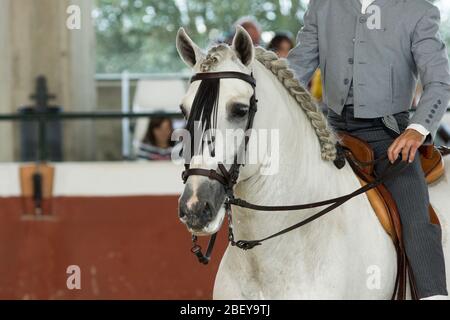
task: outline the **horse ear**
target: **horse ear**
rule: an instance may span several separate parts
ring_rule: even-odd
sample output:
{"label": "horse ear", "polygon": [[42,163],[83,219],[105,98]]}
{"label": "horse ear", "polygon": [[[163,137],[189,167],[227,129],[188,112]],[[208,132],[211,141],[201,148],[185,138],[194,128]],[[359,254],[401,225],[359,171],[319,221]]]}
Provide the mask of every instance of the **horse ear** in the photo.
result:
{"label": "horse ear", "polygon": [[236,52],[238,56],[242,62],[245,66],[249,66],[253,62],[255,55],[255,50],[252,39],[246,30],[242,26],[238,25],[236,28],[236,33],[233,40],[232,47]]}
{"label": "horse ear", "polygon": [[195,66],[198,61],[205,55],[200,48],[195,44],[187,34],[183,28],[179,28],[176,39],[176,44],[177,50],[181,58],[187,65],[191,67],[191,68]]}

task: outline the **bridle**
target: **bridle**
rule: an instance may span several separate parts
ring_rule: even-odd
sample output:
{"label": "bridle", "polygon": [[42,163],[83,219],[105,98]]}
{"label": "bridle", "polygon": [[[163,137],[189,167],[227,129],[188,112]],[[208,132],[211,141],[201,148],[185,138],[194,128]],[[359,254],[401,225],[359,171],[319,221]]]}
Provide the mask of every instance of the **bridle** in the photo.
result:
{"label": "bridle", "polygon": [[[189,177],[194,175],[206,177],[217,181],[224,186],[227,197],[227,201],[225,201],[225,206],[229,221],[229,239],[234,246],[235,243],[231,223],[231,206],[230,199],[234,199],[233,190],[234,186],[237,182],[239,175],[240,164],[237,159],[238,155],[236,154],[232,165],[228,171],[223,163],[218,163],[218,170],[209,170],[198,168],[190,168],[189,162],[185,164],[185,169],[181,175],[184,185]],[[212,72],[210,73],[196,73],[191,79],[190,83],[197,81],[216,79],[239,79],[251,85],[253,89],[253,94],[250,99],[248,115],[248,119],[246,124],[245,133],[252,128],[255,115],[257,111],[256,86],[256,81],[252,74],[249,75],[241,72]],[[197,243],[197,236],[192,235],[193,246],[190,251],[196,255],[200,263],[205,264],[209,264],[210,258],[217,234],[215,233],[210,237],[206,254],[202,254],[202,249]],[[249,142],[249,137],[247,134],[244,139],[244,150],[246,150]]]}
{"label": "bridle", "polygon": [[[209,179],[217,181],[223,185],[228,196],[232,195],[234,185],[236,184],[239,174],[240,165],[237,159],[238,155],[236,155],[234,161],[229,170],[228,171],[223,163],[218,163],[218,170],[209,170],[198,168],[191,169],[189,163],[185,164],[185,170],[182,174],[183,181],[185,184],[189,176],[196,175],[208,177]],[[216,72],[214,73],[198,73],[191,78],[191,82],[215,79],[238,79],[246,82],[252,86],[253,90],[253,94],[250,99],[248,118],[245,129],[245,132],[252,128],[255,115],[257,111],[257,104],[255,88],[256,88],[256,81],[252,75],[239,72]],[[246,150],[249,142],[249,136],[245,136],[244,145],[244,150]]]}
{"label": "bridle", "polygon": [[[260,245],[265,241],[282,235],[305,225],[319,218],[355,197],[375,188],[379,185],[403,171],[410,164],[402,162],[398,159],[394,164],[390,164],[384,172],[378,176],[371,182],[349,194],[339,197],[322,201],[307,204],[283,206],[267,206],[252,204],[244,200],[234,197],[233,189],[238,180],[241,164],[238,163],[236,154],[232,165],[228,171],[223,163],[219,163],[217,170],[210,170],[198,168],[191,169],[189,164],[185,164],[185,169],[181,176],[185,184],[189,176],[203,176],[219,182],[225,189],[227,197],[224,204],[228,220],[228,240],[232,246],[235,246],[243,250],[249,250]],[[278,232],[259,240],[243,240],[235,241],[233,230],[231,206],[233,205],[253,210],[264,211],[289,211],[310,209],[319,207],[328,206],[314,215]],[[256,81],[252,75],[239,72],[217,72],[213,73],[197,73],[191,78],[191,82],[215,79],[238,79],[249,83],[253,88],[253,94],[250,100],[249,112],[246,127],[246,132],[252,128],[255,115],[257,111],[256,86]],[[190,251],[197,257],[199,262],[203,264],[209,263],[214,244],[216,239],[217,233],[211,235],[205,255],[202,253],[202,249],[197,242],[197,236],[192,236],[193,246]],[[349,161],[351,165],[365,166],[374,164],[386,159],[387,155],[368,163],[359,163],[353,158],[348,156],[348,152],[338,145],[338,155],[334,163],[340,170],[345,164],[345,160]],[[249,136],[246,134],[244,142],[244,150],[248,148]]]}

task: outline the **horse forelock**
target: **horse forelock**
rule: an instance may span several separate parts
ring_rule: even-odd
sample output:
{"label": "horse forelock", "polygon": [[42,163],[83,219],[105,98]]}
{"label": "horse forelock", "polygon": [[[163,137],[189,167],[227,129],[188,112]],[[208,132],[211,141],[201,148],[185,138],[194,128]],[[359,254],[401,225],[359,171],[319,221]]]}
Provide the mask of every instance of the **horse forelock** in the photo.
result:
{"label": "horse forelock", "polygon": [[210,48],[207,53],[204,59],[199,63],[199,67],[201,72],[206,72],[217,71],[220,64],[228,60],[232,61],[232,62],[237,64],[241,68],[243,68],[243,64],[239,59],[235,51],[227,44],[221,43],[222,44],[217,44]]}

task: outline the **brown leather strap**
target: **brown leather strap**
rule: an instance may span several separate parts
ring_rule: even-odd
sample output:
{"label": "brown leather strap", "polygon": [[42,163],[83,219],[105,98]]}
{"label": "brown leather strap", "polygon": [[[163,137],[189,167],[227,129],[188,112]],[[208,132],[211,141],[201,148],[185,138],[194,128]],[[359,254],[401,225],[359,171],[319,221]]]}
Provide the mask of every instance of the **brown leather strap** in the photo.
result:
{"label": "brown leather strap", "polygon": [[340,206],[351,199],[374,188],[403,171],[409,164],[401,161],[397,161],[392,165],[387,168],[385,172],[378,177],[372,182],[369,183],[350,194],[336,198],[314,203],[301,205],[283,206],[264,206],[252,204],[240,199],[228,199],[227,204],[231,204],[245,208],[261,211],[287,211],[307,209],[322,206],[325,204],[333,203],[331,205],[308,218],[296,224],[282,230],[276,233],[259,240],[241,240],[236,242],[235,245],[242,249],[246,250],[254,248],[256,246],[260,245],[265,241],[282,235],[293,230],[301,227],[319,218],[329,212]]}
{"label": "brown leather strap", "polygon": [[192,169],[186,169],[183,173],[182,177],[185,182],[189,176],[196,175],[203,176],[208,178],[212,180],[216,180],[220,182],[222,184],[227,186],[228,182],[224,176],[220,175],[217,171],[212,169],[210,170],[198,168],[194,168]]}
{"label": "brown leather strap", "polygon": [[400,273],[399,282],[399,289],[397,297],[397,300],[405,300],[406,298],[406,283],[407,269],[407,265],[406,254],[404,250],[402,250],[400,254],[401,256],[400,264],[398,266],[398,272]]}
{"label": "brown leather strap", "polygon": [[214,233],[210,238],[208,245],[207,250],[205,254],[202,253],[202,249],[200,245],[197,244],[197,236],[194,235],[192,236],[193,246],[191,249],[192,253],[197,256],[199,262],[205,265],[209,263],[212,252],[215,242],[218,233]]}
{"label": "brown leather strap", "polygon": [[[388,179],[404,170],[408,164],[400,161],[398,161],[393,165],[392,165],[382,174],[376,179],[371,179],[371,181],[366,181],[368,184],[349,194],[342,196],[322,201],[312,203],[296,205],[272,206],[259,205],[253,204],[241,199],[237,198],[228,199],[228,203],[234,205],[241,207],[259,211],[292,211],[308,209],[314,208],[343,201],[347,201],[356,196],[366,192],[369,190],[374,188],[381,184]],[[352,163],[351,161],[348,162]]]}
{"label": "brown leather strap", "polygon": [[445,146],[442,146],[438,147],[438,149],[444,157],[445,156],[450,155],[450,148]]}
{"label": "brown leather strap", "polygon": [[[389,211],[389,217],[394,228],[395,233],[393,236],[393,241],[398,244],[401,250],[404,250],[404,247],[402,239],[402,228],[400,220],[396,203],[392,197],[392,196],[382,183],[376,187],[383,198],[384,198],[388,205],[387,207]],[[364,171],[360,170],[356,163],[353,162],[353,158],[348,158],[349,163],[353,170],[357,175],[360,178],[367,183],[373,182],[375,179],[373,176],[369,175]]]}
{"label": "brown leather strap", "polygon": [[[352,157],[353,161],[359,165],[361,170],[365,171],[367,174],[371,174],[376,163],[373,149],[371,147],[367,142],[360,139],[345,132],[340,131],[336,133],[339,139],[339,145],[341,146],[345,153],[346,158]],[[381,161],[379,158],[377,161]]]}
{"label": "brown leather strap", "polygon": [[419,152],[423,157],[427,159],[431,159],[433,156],[435,148],[434,145],[430,144],[432,145],[424,145],[420,146],[419,151]]}
{"label": "brown leather strap", "polygon": [[[224,186],[227,196],[232,197],[233,195],[233,187],[236,183],[238,178],[240,165],[237,160],[237,154],[229,171],[225,167],[222,163],[218,163],[218,169],[220,170],[221,174],[216,171],[218,170],[210,170],[198,168],[191,169],[189,163],[185,164],[185,170],[182,174],[183,183],[186,183],[189,176],[195,175],[204,176],[212,180],[216,180]],[[250,104],[246,131],[252,128],[255,115],[257,111],[257,102],[255,90],[256,85],[256,81],[253,74],[249,75],[239,72],[218,72],[214,73],[198,73],[191,78],[191,82],[213,79],[240,79],[250,84],[254,90],[252,97],[250,99]],[[197,243],[197,236],[192,236],[193,246],[190,251],[196,255],[200,263],[207,264],[209,263],[211,254],[214,246],[217,232],[210,237],[207,250],[205,254],[202,253],[202,248]],[[244,142],[244,150],[246,150],[250,138],[246,135]]]}
{"label": "brown leather strap", "polygon": [[195,81],[207,80],[214,79],[239,79],[244,81],[248,83],[254,87],[256,87],[256,81],[253,77],[252,75],[244,74],[246,73],[236,72],[207,72],[205,73],[198,73],[194,75],[191,79],[191,83]]}
{"label": "brown leather strap", "polygon": [[417,288],[415,280],[411,266],[406,256],[406,265],[409,279],[411,295],[411,299],[414,300],[419,300],[419,297],[417,292]]}

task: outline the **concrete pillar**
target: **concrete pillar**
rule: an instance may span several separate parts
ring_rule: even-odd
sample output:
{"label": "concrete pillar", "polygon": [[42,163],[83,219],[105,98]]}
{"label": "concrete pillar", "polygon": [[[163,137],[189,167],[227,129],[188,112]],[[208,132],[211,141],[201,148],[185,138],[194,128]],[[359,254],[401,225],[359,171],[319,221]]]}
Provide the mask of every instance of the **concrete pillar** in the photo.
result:
{"label": "concrete pillar", "polygon": [[[55,104],[62,105],[65,111],[93,111],[96,106],[95,81],[95,35],[91,17],[93,1],[87,0],[1,0],[0,5],[0,43],[1,73],[0,92],[1,112],[16,112],[18,107],[30,104],[29,94],[33,92],[35,78],[41,74],[47,77],[49,91],[57,96]],[[64,153],[65,159],[92,160],[95,152],[94,139],[94,124],[90,121],[64,122]],[[81,12],[81,30],[71,30],[65,25],[68,17],[67,8],[72,4],[80,6]],[[12,141],[6,145],[6,151],[2,149],[0,159],[13,155],[17,157],[19,148],[18,141],[18,132],[3,124],[0,133],[13,131]]]}
{"label": "concrete pillar", "polygon": [[[10,36],[10,19],[9,21],[10,4],[9,0],[0,1],[0,61],[3,63],[0,63],[0,113],[9,113],[12,109],[11,105],[12,101],[11,82],[11,56],[9,48]],[[13,160],[13,124],[8,122],[0,122],[0,137],[3,137],[0,147],[0,161],[4,162]]]}

